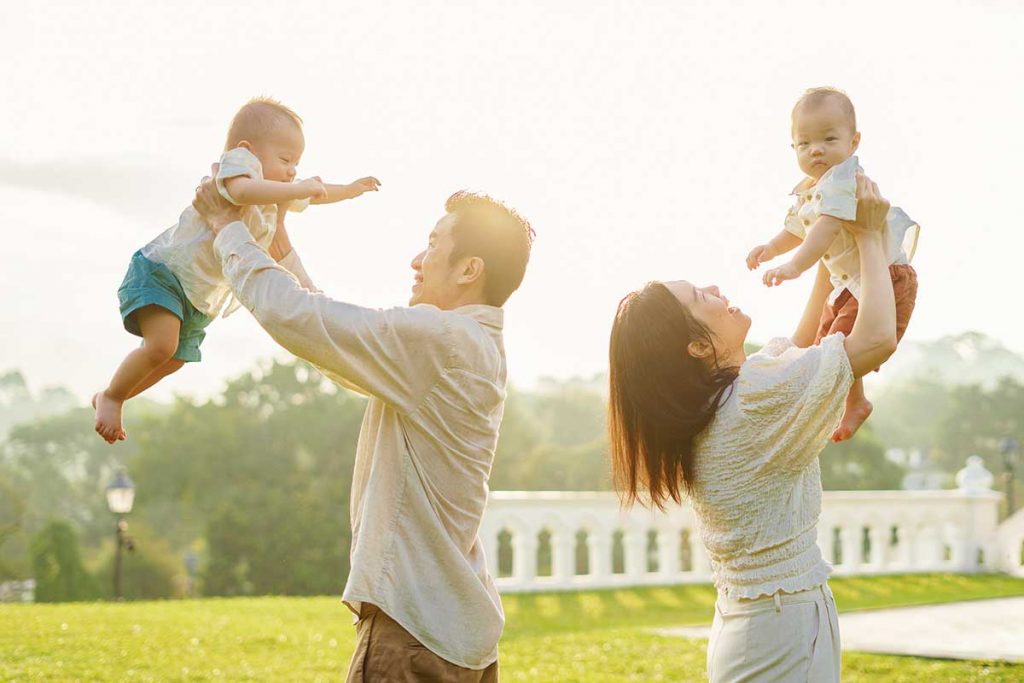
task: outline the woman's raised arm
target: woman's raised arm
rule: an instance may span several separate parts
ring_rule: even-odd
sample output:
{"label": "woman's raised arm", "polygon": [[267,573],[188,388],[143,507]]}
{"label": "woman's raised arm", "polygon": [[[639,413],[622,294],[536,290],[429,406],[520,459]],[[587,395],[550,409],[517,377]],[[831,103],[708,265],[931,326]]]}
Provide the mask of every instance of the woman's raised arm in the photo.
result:
{"label": "woman's raised arm", "polygon": [[809,299],[797,328],[791,338],[794,345],[803,348],[809,347],[814,343],[820,323],[823,307],[832,288],[829,272],[825,266],[819,262],[815,282]]}
{"label": "woman's raised arm", "polygon": [[860,253],[860,290],[858,314],[852,330],[844,343],[855,378],[861,377],[877,368],[889,358],[896,349],[896,319],[894,294],[888,267],[888,253],[885,230],[889,204],[879,193],[877,185],[861,173],[857,179],[857,219],[845,226],[854,234]]}

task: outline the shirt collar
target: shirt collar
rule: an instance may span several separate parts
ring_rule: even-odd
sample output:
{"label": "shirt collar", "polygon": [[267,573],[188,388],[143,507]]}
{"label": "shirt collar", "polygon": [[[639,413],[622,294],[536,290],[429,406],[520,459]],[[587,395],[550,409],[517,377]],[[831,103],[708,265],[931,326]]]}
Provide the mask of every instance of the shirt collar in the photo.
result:
{"label": "shirt collar", "polygon": [[789,195],[798,195],[804,192],[812,187],[815,183],[814,179],[810,177],[806,177],[798,183],[793,189]]}
{"label": "shirt collar", "polygon": [[501,331],[503,327],[504,312],[502,308],[483,304],[470,304],[453,309],[453,312],[470,317],[480,324]]}

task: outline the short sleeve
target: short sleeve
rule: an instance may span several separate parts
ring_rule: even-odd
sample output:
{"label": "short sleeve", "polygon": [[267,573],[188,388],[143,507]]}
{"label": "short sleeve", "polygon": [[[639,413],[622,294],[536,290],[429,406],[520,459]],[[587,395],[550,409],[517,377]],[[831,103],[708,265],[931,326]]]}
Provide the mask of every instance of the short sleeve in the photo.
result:
{"label": "short sleeve", "polygon": [[786,231],[802,240],[806,238],[806,231],[799,218],[796,207],[794,205],[787,213],[784,223],[784,227]]}
{"label": "short sleeve", "polygon": [[291,201],[288,205],[287,210],[291,212],[303,212],[310,204],[310,198],[306,198],[296,199]]}
{"label": "short sleeve", "polygon": [[258,181],[262,179],[262,168],[259,159],[251,152],[245,148],[237,147],[224,153],[220,159],[218,172],[215,180],[218,191],[224,198],[233,204],[239,205],[230,195],[224,183],[228,179],[236,177],[248,177]]}
{"label": "short sleeve", "polygon": [[894,206],[889,209],[887,217],[887,225],[889,230],[890,248],[890,260],[900,256],[908,262],[912,262],[917,246],[920,230],[920,226],[899,207]]}
{"label": "short sleeve", "polygon": [[816,203],[819,215],[828,215],[843,220],[851,221],[856,219],[857,200],[856,195],[856,174],[859,167],[857,157],[853,156],[830,169],[815,187],[814,199]]}
{"label": "short sleeve", "polygon": [[748,425],[747,431],[760,441],[757,451],[764,457],[766,465],[784,469],[801,470],[821,452],[842,417],[846,398],[854,378],[844,344],[845,338],[841,332],[824,338],[820,345],[800,349],[787,340],[774,340],[748,359],[741,368],[736,391],[740,410]]}

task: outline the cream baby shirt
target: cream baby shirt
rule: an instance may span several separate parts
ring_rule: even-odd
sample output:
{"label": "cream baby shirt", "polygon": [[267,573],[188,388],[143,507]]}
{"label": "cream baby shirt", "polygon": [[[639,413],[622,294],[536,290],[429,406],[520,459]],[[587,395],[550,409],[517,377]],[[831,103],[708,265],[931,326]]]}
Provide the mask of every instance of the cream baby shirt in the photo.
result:
{"label": "cream baby shirt", "polygon": [[[821,214],[849,221],[856,219],[856,173],[860,168],[857,156],[853,156],[830,169],[816,183],[810,178],[806,178],[794,188],[795,202],[788,212],[785,221],[785,230],[804,240],[807,232]],[[839,234],[824,255],[822,261],[829,271],[833,288],[827,303],[833,304],[845,288],[855,297],[859,298],[860,271],[859,252],[852,234],[844,228]],[[887,218],[889,264],[908,264],[913,259],[920,228],[901,208],[891,205]]]}
{"label": "cream baby shirt", "polygon": [[[229,302],[231,290],[223,275],[220,261],[213,252],[214,234],[195,210],[190,206],[182,212],[177,224],[166,230],[141,249],[142,255],[149,260],[166,265],[179,280],[186,295],[195,308],[209,317],[227,316],[238,308],[237,300]],[[263,180],[262,167],[258,158],[248,150],[240,147],[226,151],[220,158],[215,183],[221,195],[233,204],[238,204],[230,195],[224,183],[227,179],[244,176],[257,180]],[[265,249],[271,244],[276,230],[277,209],[275,205],[262,206],[246,206],[242,213],[242,220],[256,243]],[[293,201],[288,208],[294,211],[302,211],[309,205],[309,199]]]}

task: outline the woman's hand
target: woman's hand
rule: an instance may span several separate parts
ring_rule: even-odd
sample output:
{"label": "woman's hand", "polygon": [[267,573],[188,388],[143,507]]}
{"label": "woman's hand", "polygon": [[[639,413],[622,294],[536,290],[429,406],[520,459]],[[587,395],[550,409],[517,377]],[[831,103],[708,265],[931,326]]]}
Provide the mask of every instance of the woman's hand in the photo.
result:
{"label": "woman's hand", "polygon": [[880,195],[877,184],[872,181],[862,173],[858,172],[857,177],[857,213],[856,220],[846,223],[844,227],[850,231],[857,239],[868,236],[881,236],[885,229],[887,216],[890,206],[890,202]]}

